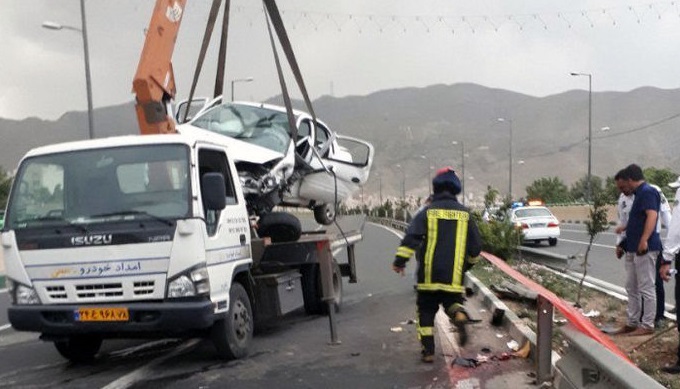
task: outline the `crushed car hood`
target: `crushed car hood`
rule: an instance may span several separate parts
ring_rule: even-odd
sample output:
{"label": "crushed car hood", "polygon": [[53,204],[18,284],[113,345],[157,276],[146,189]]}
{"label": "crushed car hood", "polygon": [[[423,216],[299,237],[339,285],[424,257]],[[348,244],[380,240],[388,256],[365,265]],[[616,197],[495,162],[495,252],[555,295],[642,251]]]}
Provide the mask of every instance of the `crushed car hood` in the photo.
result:
{"label": "crushed car hood", "polygon": [[196,127],[190,124],[183,124],[176,127],[178,132],[184,134],[205,134],[204,136],[215,139],[216,143],[228,144],[230,157],[236,162],[249,162],[257,164],[262,164],[283,158],[284,154],[274,151],[270,149],[216,133]]}

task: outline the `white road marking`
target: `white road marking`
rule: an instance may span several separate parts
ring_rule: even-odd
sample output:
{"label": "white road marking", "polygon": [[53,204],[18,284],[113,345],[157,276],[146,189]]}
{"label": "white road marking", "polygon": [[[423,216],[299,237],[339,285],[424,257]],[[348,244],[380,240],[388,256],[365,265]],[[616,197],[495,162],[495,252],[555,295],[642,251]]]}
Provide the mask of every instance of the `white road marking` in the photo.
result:
{"label": "white road marking", "polygon": [[8,289],[6,288],[4,289],[0,289],[0,293],[7,293],[8,291]]}
{"label": "white road marking", "polygon": [[[587,246],[588,244],[588,242],[580,241],[576,240],[564,239],[560,238],[559,240],[565,242],[574,243],[583,245]],[[615,246],[611,245],[607,245],[595,243],[593,243],[593,246],[615,249]]]}
{"label": "white road marking", "polygon": [[0,326],[0,331],[3,331],[11,328],[11,324],[7,324]]}

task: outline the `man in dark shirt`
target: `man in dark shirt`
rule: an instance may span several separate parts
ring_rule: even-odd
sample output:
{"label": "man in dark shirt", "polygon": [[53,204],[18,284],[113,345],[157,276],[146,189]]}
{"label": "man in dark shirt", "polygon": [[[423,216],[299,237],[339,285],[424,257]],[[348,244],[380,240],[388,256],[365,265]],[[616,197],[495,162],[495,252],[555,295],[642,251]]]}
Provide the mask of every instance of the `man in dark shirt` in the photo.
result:
{"label": "man in dark shirt", "polygon": [[626,236],[624,251],[626,252],[625,263],[627,276],[626,289],[628,295],[627,314],[627,323],[621,332],[626,332],[631,336],[648,335],[654,333],[654,323],[656,312],[656,292],[655,288],[656,270],[656,260],[662,249],[661,240],[656,228],[661,202],[659,192],[645,182],[642,170],[639,165],[631,164],[622,171],[623,186],[636,197],[633,203],[625,230]]}

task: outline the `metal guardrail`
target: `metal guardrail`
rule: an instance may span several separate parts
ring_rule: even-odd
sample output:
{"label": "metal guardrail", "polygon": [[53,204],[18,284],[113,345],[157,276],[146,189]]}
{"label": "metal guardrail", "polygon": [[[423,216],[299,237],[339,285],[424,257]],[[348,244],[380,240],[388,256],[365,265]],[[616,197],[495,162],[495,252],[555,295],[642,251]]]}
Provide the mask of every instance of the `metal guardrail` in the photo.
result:
{"label": "metal guardrail", "polygon": [[[566,389],[585,388],[593,389],[612,388],[638,389],[643,388],[664,388],[661,385],[638,368],[604,335],[592,333],[594,326],[587,321],[588,328],[583,328],[585,322],[572,322],[574,312],[573,308],[559,301],[558,297],[529,280],[506,269],[502,266],[496,266],[501,270],[525,286],[539,293],[537,304],[537,335],[528,338],[535,350],[534,359],[536,364],[537,382],[541,383],[551,380],[552,352],[553,320],[554,303],[560,303],[558,307],[572,323],[558,329],[565,337],[569,345],[565,354],[554,365],[554,387]],[[408,227],[407,223],[389,219],[370,217],[370,221],[403,231]],[[483,252],[484,257],[491,262],[498,258]],[[541,255],[537,250],[532,250],[530,255]]]}

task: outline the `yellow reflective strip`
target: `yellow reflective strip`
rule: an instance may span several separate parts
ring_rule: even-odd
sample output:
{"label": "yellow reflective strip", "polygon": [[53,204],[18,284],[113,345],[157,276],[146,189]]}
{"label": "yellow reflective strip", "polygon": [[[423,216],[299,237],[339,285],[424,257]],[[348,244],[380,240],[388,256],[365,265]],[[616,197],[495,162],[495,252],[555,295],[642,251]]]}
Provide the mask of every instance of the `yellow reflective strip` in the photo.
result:
{"label": "yellow reflective strip", "polygon": [[429,209],[428,212],[428,218],[431,216],[437,219],[456,220],[461,220],[468,221],[471,215],[467,212],[458,210],[436,209]]}
{"label": "yellow reflective strip", "polygon": [[452,285],[442,284],[436,283],[438,284],[417,284],[417,291],[443,291],[457,293],[463,293],[466,289],[461,285]]}
{"label": "yellow reflective strip", "polygon": [[435,217],[431,217],[431,211],[433,210],[428,210],[427,217],[428,228],[427,245],[424,261],[424,282],[427,284],[431,283],[432,279],[432,265],[434,253],[436,245],[438,229],[438,221]]}
{"label": "yellow reflective strip", "polygon": [[463,281],[463,265],[465,260],[466,252],[467,235],[468,225],[468,221],[459,220],[456,227],[455,250],[452,283],[453,286],[462,285]]}
{"label": "yellow reflective strip", "polygon": [[401,257],[410,258],[415,252],[415,250],[405,246],[400,246],[397,250],[396,255]]}
{"label": "yellow reflective strip", "polygon": [[433,332],[433,327],[419,327],[418,326],[417,331],[420,339],[421,336],[433,336],[434,330]]}

